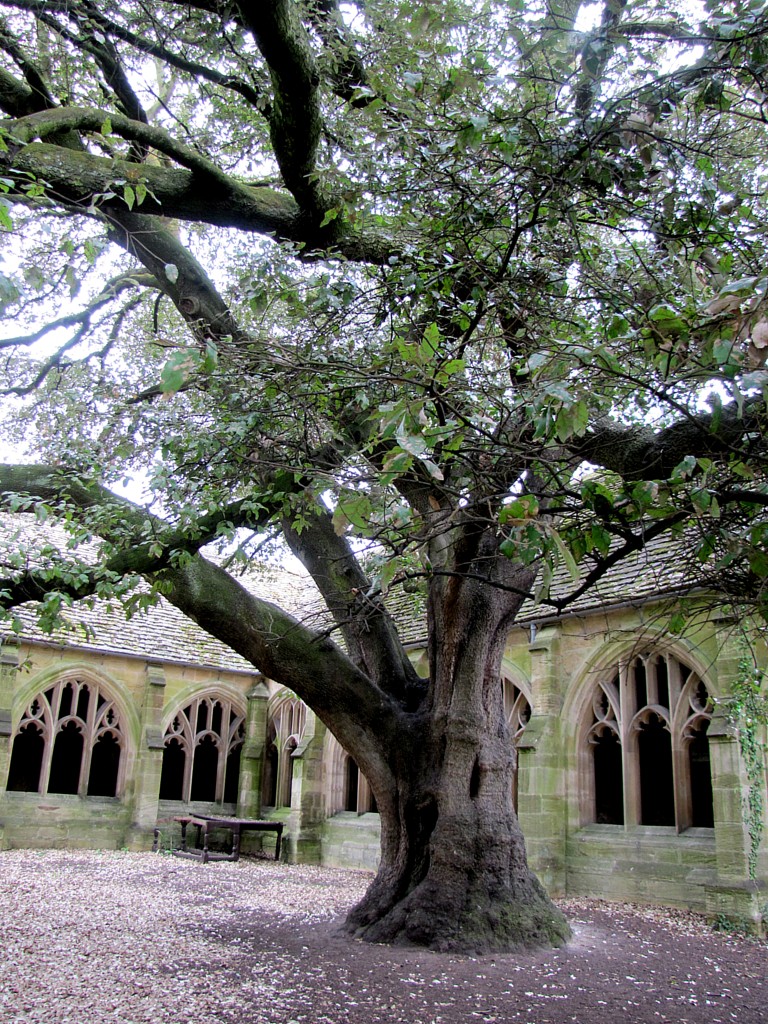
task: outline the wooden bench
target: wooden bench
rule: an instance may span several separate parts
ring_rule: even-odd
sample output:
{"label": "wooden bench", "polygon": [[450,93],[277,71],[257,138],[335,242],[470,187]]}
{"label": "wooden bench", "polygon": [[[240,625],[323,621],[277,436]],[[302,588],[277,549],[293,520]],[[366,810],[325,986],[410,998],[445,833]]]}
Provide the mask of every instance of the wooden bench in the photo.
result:
{"label": "wooden bench", "polygon": [[[200,815],[179,815],[172,819],[181,825],[181,844],[180,849],[173,851],[173,855],[199,860],[203,863],[213,860],[235,861],[239,860],[241,837],[242,833],[250,831],[276,832],[275,860],[279,861],[283,823],[264,820]],[[209,833],[215,829],[226,829],[232,833],[232,844],[230,853],[222,853],[209,850]],[[193,824],[197,829],[196,843],[192,850],[187,847],[187,827]],[[153,850],[157,852],[159,834],[160,830],[155,828]]]}

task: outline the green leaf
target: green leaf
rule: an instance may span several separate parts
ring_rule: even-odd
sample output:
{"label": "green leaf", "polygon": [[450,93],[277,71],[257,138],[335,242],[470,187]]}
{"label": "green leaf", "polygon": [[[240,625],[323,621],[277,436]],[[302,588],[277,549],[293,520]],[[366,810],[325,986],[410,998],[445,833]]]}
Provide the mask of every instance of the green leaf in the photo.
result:
{"label": "green leaf", "polygon": [[186,348],[173,353],[162,369],[160,377],[160,386],[163,393],[170,395],[179,391],[189,379],[194,371],[199,368],[201,361],[200,353],[196,349]]}
{"label": "green leaf", "polygon": [[577,583],[580,578],[580,573],[576,562],[572,554],[565,544],[558,531],[553,529],[550,535],[554,543],[558,553],[573,581]]}
{"label": "green leaf", "polygon": [[329,208],[324,215],[320,223],[319,227],[322,228],[326,226],[338,218],[340,212],[338,208]]}
{"label": "green leaf", "polygon": [[514,521],[522,521],[533,518],[538,515],[539,509],[539,504],[537,499],[532,495],[524,495],[513,500],[501,508],[499,515],[499,521],[500,525],[504,525]]}

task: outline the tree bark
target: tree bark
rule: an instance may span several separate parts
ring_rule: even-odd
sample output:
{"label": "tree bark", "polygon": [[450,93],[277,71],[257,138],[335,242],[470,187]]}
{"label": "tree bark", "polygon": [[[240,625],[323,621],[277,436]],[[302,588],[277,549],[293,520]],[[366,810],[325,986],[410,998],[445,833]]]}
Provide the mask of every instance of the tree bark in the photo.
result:
{"label": "tree bark", "polygon": [[350,913],[345,926],[351,933],[368,941],[425,946],[435,950],[467,953],[508,952],[563,945],[570,935],[569,927],[527,865],[524,841],[513,806],[512,787],[516,756],[505,720],[500,670],[510,608],[522,600],[466,580],[451,579],[433,585],[438,594],[433,600],[430,697],[410,743],[400,743],[389,764],[397,784],[393,794],[380,794],[375,779],[369,780],[377,797],[382,825],[381,862],[378,874],[362,901]]}

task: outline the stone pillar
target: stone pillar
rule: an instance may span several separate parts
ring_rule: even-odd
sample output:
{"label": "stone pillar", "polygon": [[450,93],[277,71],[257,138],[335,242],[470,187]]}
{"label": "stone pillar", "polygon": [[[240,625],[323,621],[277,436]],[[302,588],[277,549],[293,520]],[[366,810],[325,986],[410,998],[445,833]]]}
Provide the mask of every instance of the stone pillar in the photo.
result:
{"label": "stone pillar", "polygon": [[[14,641],[0,643],[0,803],[5,793],[11,756],[12,714],[14,692],[18,676],[19,662],[18,646]],[[4,829],[3,818],[0,816],[0,850],[4,849]]]}
{"label": "stone pillar", "polygon": [[323,787],[323,751],[325,743],[326,729],[311,710],[307,708],[305,726],[301,742],[292,755],[292,770],[291,809],[287,825],[286,859],[298,863],[321,863],[321,833],[326,814]]}
{"label": "stone pillar", "polygon": [[133,784],[133,807],[132,822],[126,837],[126,845],[131,849],[150,849],[153,839],[153,831],[157,823],[160,785],[164,745],[161,726],[166,680],[164,668],[159,665],[147,664],[144,697],[141,710],[140,737],[132,780],[126,780],[128,785]]}
{"label": "stone pillar", "polygon": [[706,889],[707,912],[713,917],[721,916],[733,921],[747,923],[757,930],[761,928],[762,908],[766,903],[765,880],[751,878],[750,860],[751,839],[747,817],[748,786],[743,771],[737,730],[728,721],[720,708],[714,715],[708,731],[713,797],[717,882]]}
{"label": "stone pillar", "polygon": [[12,714],[14,693],[18,677],[19,661],[18,644],[6,641],[0,644],[0,791],[4,792],[7,780],[11,754]]}
{"label": "stone pillar", "polygon": [[546,627],[538,632],[530,642],[532,715],[518,743],[518,815],[525,837],[530,865],[551,895],[564,895],[566,877],[567,773],[561,735],[562,726],[560,714],[563,700],[563,669],[560,659],[560,641],[557,627]]}
{"label": "stone pillar", "polygon": [[245,738],[241,754],[237,812],[240,817],[259,819],[262,812],[262,789],[267,723],[267,710],[269,695],[269,690],[262,679],[258,679],[247,695]]}

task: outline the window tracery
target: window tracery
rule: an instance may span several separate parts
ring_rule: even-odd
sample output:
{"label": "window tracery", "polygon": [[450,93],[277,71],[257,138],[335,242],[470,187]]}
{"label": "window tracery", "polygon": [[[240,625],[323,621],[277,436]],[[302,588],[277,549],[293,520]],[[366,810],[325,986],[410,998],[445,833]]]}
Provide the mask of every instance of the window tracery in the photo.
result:
{"label": "window tracery", "polygon": [[7,787],[7,791],[110,797],[119,796],[122,787],[124,738],[116,702],[97,684],[78,677],[65,677],[34,697],[25,711],[14,736]]}
{"label": "window tracery", "polygon": [[515,752],[515,761],[513,773],[512,792],[513,803],[516,809],[518,806],[518,773],[517,750],[520,740],[529,721],[532,713],[530,698],[520,687],[504,676],[502,680],[503,695],[505,716]]}
{"label": "window tracery", "polygon": [[332,815],[345,811],[355,813],[359,815],[378,811],[377,803],[367,779],[355,761],[330,732],[326,741],[326,755],[325,762],[327,766],[326,787],[327,814]]}
{"label": "window tracery", "polygon": [[262,795],[262,801],[265,806],[278,807],[290,807],[293,778],[293,754],[301,743],[306,723],[306,706],[296,697],[289,695],[281,698],[268,716]]}
{"label": "window tracery", "polygon": [[165,731],[163,761],[160,788],[160,799],[187,802],[237,803],[241,752],[245,736],[245,711],[228,697],[207,693],[196,698],[176,713]]}
{"label": "window tracery", "polygon": [[713,827],[712,789],[707,731],[712,715],[712,701],[704,682],[692,668],[670,653],[653,653],[635,657],[620,665],[610,681],[596,684],[590,705],[586,732],[587,820],[599,823],[674,826],[679,832],[689,827]]}

